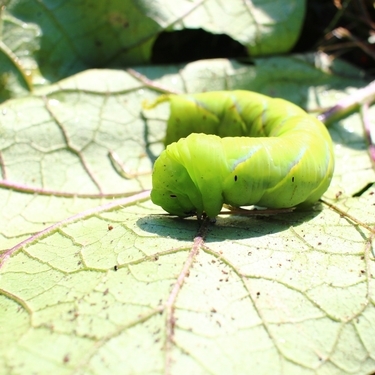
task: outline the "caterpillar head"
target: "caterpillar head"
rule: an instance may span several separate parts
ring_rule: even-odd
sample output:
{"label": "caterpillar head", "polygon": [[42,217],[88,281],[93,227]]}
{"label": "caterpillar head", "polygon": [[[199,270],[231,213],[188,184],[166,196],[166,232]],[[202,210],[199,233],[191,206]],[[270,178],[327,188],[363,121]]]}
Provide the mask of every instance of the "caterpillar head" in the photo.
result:
{"label": "caterpillar head", "polygon": [[217,171],[217,166],[221,162],[217,160],[220,153],[214,152],[216,147],[222,147],[219,137],[211,135],[199,134],[194,133],[189,136],[167,146],[155,163],[152,179],[153,187],[151,194],[151,198],[154,203],[160,206],[169,213],[182,217],[196,215],[199,217],[205,212],[209,218],[214,218],[219,213],[223,205],[222,188],[222,174]]}

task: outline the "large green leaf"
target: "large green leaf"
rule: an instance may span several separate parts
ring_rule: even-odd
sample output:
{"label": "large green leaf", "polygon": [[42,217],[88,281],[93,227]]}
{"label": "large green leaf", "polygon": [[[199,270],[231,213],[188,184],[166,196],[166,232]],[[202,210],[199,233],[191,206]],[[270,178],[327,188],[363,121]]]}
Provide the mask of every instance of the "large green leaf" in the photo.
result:
{"label": "large green leaf", "polygon": [[[0,343],[0,374],[250,374],[368,374],[375,371],[375,320],[373,235],[367,226],[374,226],[375,202],[374,187],[364,188],[375,179],[366,149],[360,115],[355,114],[329,127],[336,146],[337,165],[333,182],[324,198],[351,216],[347,217],[322,204],[311,210],[262,218],[221,215],[215,225],[200,224],[196,219],[181,220],[167,216],[148,200],[152,163],[161,151],[168,109],[166,104],[149,111],[142,108],[142,100],[153,100],[164,88],[190,92],[224,89],[246,88],[274,96],[282,96],[310,110],[329,106],[366,84],[355,70],[338,62],[332,64],[321,55],[259,59],[251,66],[225,60],[202,61],[180,66],[136,68],[132,70],[89,70],[35,91],[33,95],[4,102],[0,109],[1,194]],[[119,161],[128,169],[128,178],[121,177]]]}

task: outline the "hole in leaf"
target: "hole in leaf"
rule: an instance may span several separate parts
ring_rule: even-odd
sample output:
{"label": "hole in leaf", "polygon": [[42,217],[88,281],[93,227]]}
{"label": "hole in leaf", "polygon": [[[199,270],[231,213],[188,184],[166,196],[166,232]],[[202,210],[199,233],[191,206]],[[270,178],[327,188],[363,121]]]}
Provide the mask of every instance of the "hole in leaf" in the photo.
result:
{"label": "hole in leaf", "polygon": [[186,29],[178,31],[160,33],[153,46],[151,61],[156,64],[175,63],[179,63],[193,61],[202,59],[221,58],[241,58],[248,57],[247,49],[241,44],[225,34],[212,34],[202,29]]}

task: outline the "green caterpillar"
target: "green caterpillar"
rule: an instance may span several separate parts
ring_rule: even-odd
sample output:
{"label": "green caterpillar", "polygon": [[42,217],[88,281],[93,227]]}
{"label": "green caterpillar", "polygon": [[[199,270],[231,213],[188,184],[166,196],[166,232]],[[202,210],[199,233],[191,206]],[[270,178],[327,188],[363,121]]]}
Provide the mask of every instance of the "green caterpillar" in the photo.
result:
{"label": "green caterpillar", "polygon": [[210,218],[215,218],[225,203],[235,207],[254,205],[276,209],[314,204],[330,186],[334,168],[334,156],[331,138],[324,125],[297,106],[282,99],[276,99],[248,91],[218,91],[189,95],[163,95],[150,106],[153,107],[164,101],[170,101],[170,117],[168,121],[166,140],[166,148],[155,162],[152,178],[151,200],[169,213],[182,217],[205,214]]}

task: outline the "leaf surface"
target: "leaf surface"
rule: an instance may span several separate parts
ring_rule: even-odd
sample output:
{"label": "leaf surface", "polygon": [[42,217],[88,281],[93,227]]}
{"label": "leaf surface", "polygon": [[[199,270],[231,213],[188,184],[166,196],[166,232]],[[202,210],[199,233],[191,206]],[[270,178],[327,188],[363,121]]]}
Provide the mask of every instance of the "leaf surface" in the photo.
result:
{"label": "leaf surface", "polygon": [[[132,70],[89,70],[37,90],[32,95],[4,102],[1,107],[1,225],[2,263],[0,271],[0,374],[115,374],[234,374],[255,372],[259,374],[367,374],[375,370],[375,333],[373,232],[375,203],[373,186],[353,197],[375,179],[364,141],[360,114],[355,114],[329,127],[336,146],[336,168],[334,181],[324,198],[351,216],[354,221],[321,204],[312,210],[266,217],[220,216],[215,225],[168,217],[148,200],[152,163],[161,151],[168,109],[166,104],[149,111],[142,108],[142,101],[154,99],[164,88],[188,92],[244,88],[286,98],[309,110],[327,107],[364,85],[357,72],[344,64],[329,65],[323,54],[256,59],[253,67],[222,59],[165,67],[139,67]],[[119,162],[126,168],[131,177],[122,177]]]}

